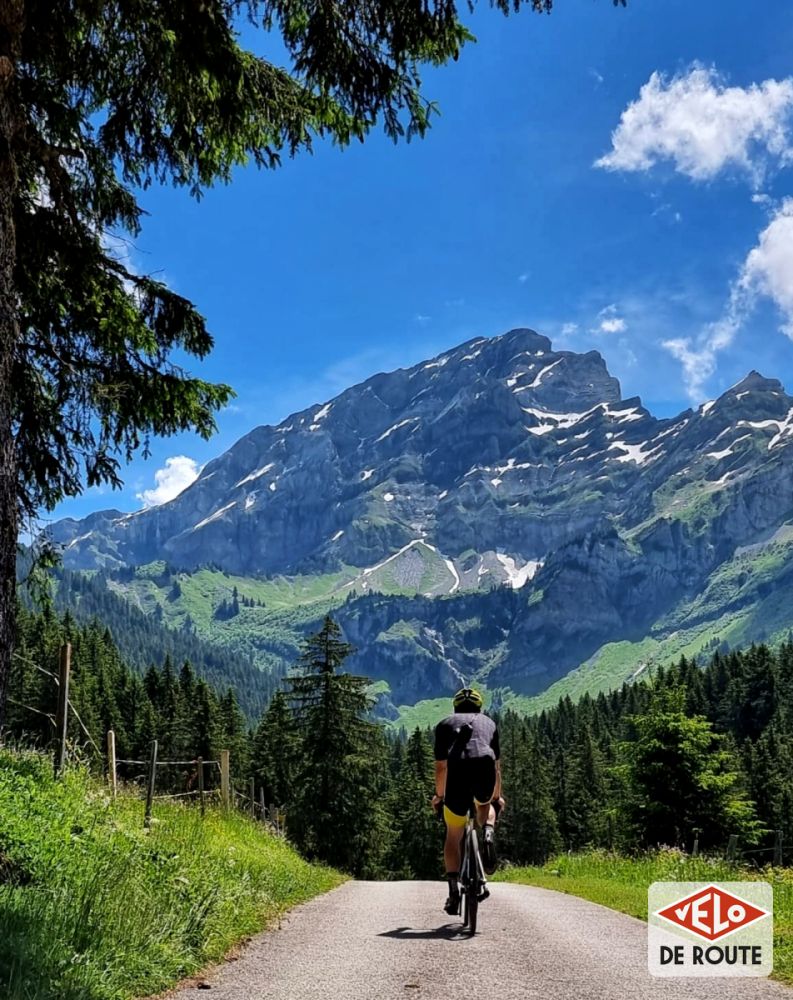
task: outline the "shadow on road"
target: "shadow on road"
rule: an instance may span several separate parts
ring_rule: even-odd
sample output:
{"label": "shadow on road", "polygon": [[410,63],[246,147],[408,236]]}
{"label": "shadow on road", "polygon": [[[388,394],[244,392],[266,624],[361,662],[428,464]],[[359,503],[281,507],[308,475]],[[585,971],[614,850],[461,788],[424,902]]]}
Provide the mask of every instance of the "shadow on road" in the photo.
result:
{"label": "shadow on road", "polygon": [[409,927],[399,927],[393,930],[379,934],[378,936],[407,940],[441,938],[449,940],[464,940],[470,936],[460,923],[444,925],[434,929],[416,929]]}

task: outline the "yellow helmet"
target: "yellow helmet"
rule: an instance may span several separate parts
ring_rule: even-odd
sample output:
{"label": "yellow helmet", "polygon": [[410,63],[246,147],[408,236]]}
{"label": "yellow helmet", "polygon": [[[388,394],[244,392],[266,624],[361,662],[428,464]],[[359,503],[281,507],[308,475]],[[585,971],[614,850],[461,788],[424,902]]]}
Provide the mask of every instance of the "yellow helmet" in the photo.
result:
{"label": "yellow helmet", "polygon": [[470,688],[462,688],[454,695],[453,704],[455,711],[464,705],[473,705],[477,711],[482,709],[484,702],[481,693],[474,689]]}

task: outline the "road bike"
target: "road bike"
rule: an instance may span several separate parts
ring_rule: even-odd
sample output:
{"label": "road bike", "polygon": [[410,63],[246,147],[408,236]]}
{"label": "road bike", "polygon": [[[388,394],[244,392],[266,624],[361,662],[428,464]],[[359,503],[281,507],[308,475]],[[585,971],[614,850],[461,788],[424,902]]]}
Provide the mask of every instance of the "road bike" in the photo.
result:
{"label": "road bike", "polygon": [[[471,806],[468,810],[461,848],[461,861],[458,884],[462,905],[463,927],[468,929],[471,936],[475,935],[477,927],[478,904],[489,897],[490,893],[487,887],[487,880],[480,852],[477,831],[475,807]],[[443,813],[443,799],[435,805],[436,816],[441,820]]]}
{"label": "road bike", "polygon": [[468,929],[471,936],[475,935],[477,927],[478,905],[490,895],[487,885],[487,881],[481,858],[475,820],[475,813],[472,807],[468,812],[462,847],[462,858],[459,877],[462,906],[463,927]]}

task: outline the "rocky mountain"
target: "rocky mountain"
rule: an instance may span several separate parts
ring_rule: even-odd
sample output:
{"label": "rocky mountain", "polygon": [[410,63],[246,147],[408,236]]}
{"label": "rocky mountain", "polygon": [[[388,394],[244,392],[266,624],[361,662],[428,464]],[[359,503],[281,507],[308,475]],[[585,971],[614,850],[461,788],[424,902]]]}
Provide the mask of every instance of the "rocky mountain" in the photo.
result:
{"label": "rocky mountain", "polygon": [[[493,691],[537,693],[575,667],[593,666],[609,643],[641,643],[710,593],[703,642],[712,640],[733,595],[725,582],[717,600],[710,591],[738,560],[766,571],[770,552],[783,551],[777,576],[786,572],[788,525],[793,517],[793,400],[778,382],[753,372],[718,399],[671,419],[655,419],[635,397],[624,401],[600,354],[555,351],[547,338],[522,328],[491,339],[479,338],[412,368],[379,375],[273,426],[258,427],[205,467],[193,484],[169,504],[136,513],[101,512],[81,521],[63,520],[52,528],[69,569],[101,569],[109,580],[162,559],[185,581],[208,565],[267,595],[265,611],[246,610],[248,648],[262,614],[273,616],[273,586],[283,609],[304,606],[307,627],[311,602],[337,606],[367,672],[388,682],[397,704],[440,693],[474,675]],[[129,583],[137,601],[164,602],[152,589]],[[786,627],[785,616],[774,612],[774,628]],[[267,653],[268,670],[278,660]]]}

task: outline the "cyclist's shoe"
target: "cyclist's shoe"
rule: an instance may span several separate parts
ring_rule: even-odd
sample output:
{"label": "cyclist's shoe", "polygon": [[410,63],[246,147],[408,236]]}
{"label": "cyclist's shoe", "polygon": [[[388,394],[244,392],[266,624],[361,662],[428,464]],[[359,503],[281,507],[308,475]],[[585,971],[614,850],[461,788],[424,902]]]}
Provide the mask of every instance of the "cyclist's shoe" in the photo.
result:
{"label": "cyclist's shoe", "polygon": [[461,898],[459,890],[457,886],[450,883],[449,886],[449,895],[444,905],[445,912],[450,915],[459,915]]}
{"label": "cyclist's shoe", "polygon": [[494,828],[491,824],[484,825],[483,840],[483,867],[486,874],[491,875],[495,872],[497,865],[497,856],[496,854]]}

